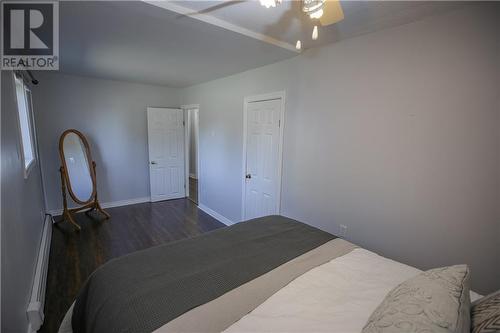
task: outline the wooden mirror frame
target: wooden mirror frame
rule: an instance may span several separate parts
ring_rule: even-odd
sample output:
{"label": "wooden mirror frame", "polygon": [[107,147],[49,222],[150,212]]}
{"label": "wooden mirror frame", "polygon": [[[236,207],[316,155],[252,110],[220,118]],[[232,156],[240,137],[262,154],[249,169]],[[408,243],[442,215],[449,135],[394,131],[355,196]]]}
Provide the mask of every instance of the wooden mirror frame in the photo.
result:
{"label": "wooden mirror frame", "polygon": [[[91,155],[90,148],[89,144],[86,138],[82,133],[77,130],[73,129],[68,129],[61,134],[59,141],[59,153],[63,170],[64,170],[63,175],[64,173],[65,182],[67,185],[67,189],[73,201],[79,204],[84,205],[92,202],[96,194],[96,178],[95,171],[93,166],[94,162]],[[69,176],[68,170],[65,157],[64,150],[64,140],[67,135],[72,133],[76,134],[84,145],[84,153],[86,154],[90,176],[92,181],[92,193],[87,201],[82,201],[74,194]]]}
{"label": "wooden mirror frame", "polygon": [[[96,168],[96,164],[93,160],[90,150],[90,146],[85,136],[79,131],[75,129],[68,129],[61,134],[59,141],[59,154],[61,161],[61,165],[60,169],[63,201],[63,220],[66,220],[75,226],[77,230],[81,230],[81,227],[77,224],[73,218],[72,213],[80,211],[89,208],[85,213],[88,217],[91,211],[95,210],[101,213],[105,216],[105,219],[109,219],[110,215],[102,209],[98,201],[97,196]],[[89,171],[91,177],[93,189],[89,199],[86,202],[81,200],[74,194],[68,172],[64,151],[64,138],[71,133],[76,134],[84,145],[84,153],[86,154]],[[82,205],[81,207],[73,208],[68,208],[66,194],[66,189],[72,200],[76,203]]]}

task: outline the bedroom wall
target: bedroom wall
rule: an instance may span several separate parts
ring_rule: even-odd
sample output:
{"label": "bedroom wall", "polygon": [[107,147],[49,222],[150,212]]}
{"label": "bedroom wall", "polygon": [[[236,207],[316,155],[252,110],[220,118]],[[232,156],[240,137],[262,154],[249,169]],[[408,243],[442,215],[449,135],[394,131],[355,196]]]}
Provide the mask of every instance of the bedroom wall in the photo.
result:
{"label": "bedroom wall", "polygon": [[464,262],[471,266],[473,287],[481,293],[500,288],[499,241],[500,131],[498,91],[500,20],[498,3],[471,6],[406,25],[361,36],[324,47],[307,51],[292,59],[236,75],[183,89],[183,104],[200,103],[200,112],[201,204],[234,221],[241,220],[243,103],[244,96],[286,89],[285,138],[281,211],[283,215],[295,218],[336,234],[341,223],[347,225],[347,239],[386,256],[423,269]]}
{"label": "bedroom wall", "polygon": [[[1,219],[1,332],[10,333],[27,333],[28,325],[26,317],[26,311],[29,300],[37,255],[41,237],[45,213],[41,183],[40,163],[38,162],[31,171],[27,179],[24,179],[24,167],[21,158],[21,146],[15,96],[12,75],[11,71],[1,71]],[[37,105],[34,103],[34,112],[37,113]],[[37,88],[32,88],[33,93]]]}
{"label": "bedroom wall", "polygon": [[243,128],[243,100],[244,96],[286,89],[287,93],[287,116],[294,113],[297,93],[291,82],[297,80],[297,72],[293,64],[297,58],[281,62],[222,79],[191,87],[183,90],[183,104],[193,104],[187,101],[196,101],[200,104],[199,117],[199,150],[200,168],[198,177],[200,185],[199,202],[203,205],[232,221],[241,221],[241,191]]}
{"label": "bedroom wall", "polygon": [[97,164],[98,195],[102,203],[106,203],[127,200],[146,200],[149,196],[149,175],[146,108],[149,106],[180,107],[179,90],[166,87],[51,73],[36,74],[40,81],[39,87],[32,97],[38,108],[37,119],[41,153],[44,159],[43,174],[46,185],[48,210],[62,209],[59,168],[60,160],[58,153],[58,140],[63,131],[70,128],[76,128],[86,135],[90,143],[93,157]]}

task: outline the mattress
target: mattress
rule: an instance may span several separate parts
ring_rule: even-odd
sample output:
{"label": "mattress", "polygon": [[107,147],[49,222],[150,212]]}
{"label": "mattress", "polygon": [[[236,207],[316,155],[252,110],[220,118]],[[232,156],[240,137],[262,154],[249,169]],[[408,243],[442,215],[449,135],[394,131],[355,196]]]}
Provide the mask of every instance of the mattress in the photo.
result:
{"label": "mattress", "polygon": [[[312,269],[296,279],[273,295],[251,312],[243,317],[224,331],[228,333],[241,332],[328,332],[359,333],[372,313],[385,297],[388,292],[404,281],[418,274],[420,270],[383,257],[367,250],[358,248],[345,255]],[[481,296],[471,291],[471,301],[477,300]]]}
{"label": "mattress", "polygon": [[[167,323],[174,322],[184,314],[236,289],[246,293],[238,309],[247,312],[252,309],[247,306],[255,305],[271,295],[291,279],[332,258],[328,253],[309,256],[305,260],[293,261],[306,253],[319,249],[323,245],[337,237],[300,222],[281,216],[267,216],[210,232],[196,237],[162,245],[133,253],[110,261],[97,269],[87,280],[76,299],[72,315],[72,326],[75,333],[96,333],[151,332]],[[248,292],[243,286],[248,282],[253,281],[273,271],[274,288],[265,288],[265,293]],[[230,318],[222,316],[214,328],[217,332]],[[284,265],[290,269],[274,270]],[[231,312],[235,317],[237,312]]]}
{"label": "mattress", "polygon": [[359,332],[372,312],[390,290],[403,281],[419,273],[418,269],[384,258],[322,231],[299,222],[279,216],[271,216],[241,223],[203,235],[197,238],[173,243],[132,254],[106,264],[91,276],[63,320],[59,332],[191,332],[247,332],[266,331],[281,332],[326,331]]}

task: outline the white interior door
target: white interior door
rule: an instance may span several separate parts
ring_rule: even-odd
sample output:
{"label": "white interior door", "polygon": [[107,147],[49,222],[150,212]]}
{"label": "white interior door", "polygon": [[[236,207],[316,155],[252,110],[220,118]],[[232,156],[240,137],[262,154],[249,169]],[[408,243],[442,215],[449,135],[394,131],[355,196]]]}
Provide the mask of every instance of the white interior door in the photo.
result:
{"label": "white interior door", "polygon": [[281,142],[280,131],[282,100],[280,99],[250,102],[247,104],[246,121],[247,126],[246,135],[246,160],[244,217],[246,220],[263,216],[271,215],[279,213],[279,202],[281,169],[280,146]]}
{"label": "white interior door", "polygon": [[171,199],[181,198],[185,196],[185,184],[184,127],[183,112],[181,109],[161,108],[157,108],[147,107],[148,129],[149,162],[150,176],[150,190],[152,202]]}

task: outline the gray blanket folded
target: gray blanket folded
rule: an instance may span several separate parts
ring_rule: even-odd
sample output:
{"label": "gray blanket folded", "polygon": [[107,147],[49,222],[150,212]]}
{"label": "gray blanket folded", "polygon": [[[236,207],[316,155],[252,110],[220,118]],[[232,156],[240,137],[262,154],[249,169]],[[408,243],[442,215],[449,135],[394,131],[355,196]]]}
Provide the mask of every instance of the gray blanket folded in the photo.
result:
{"label": "gray blanket folded", "polygon": [[227,227],[193,238],[175,242],[141,251],[110,261],[95,271],[89,278],[76,300],[72,318],[72,325],[74,333],[87,332],[151,332],[190,310],[214,299],[335,238],[335,236],[299,222],[280,216],[268,216]]}

